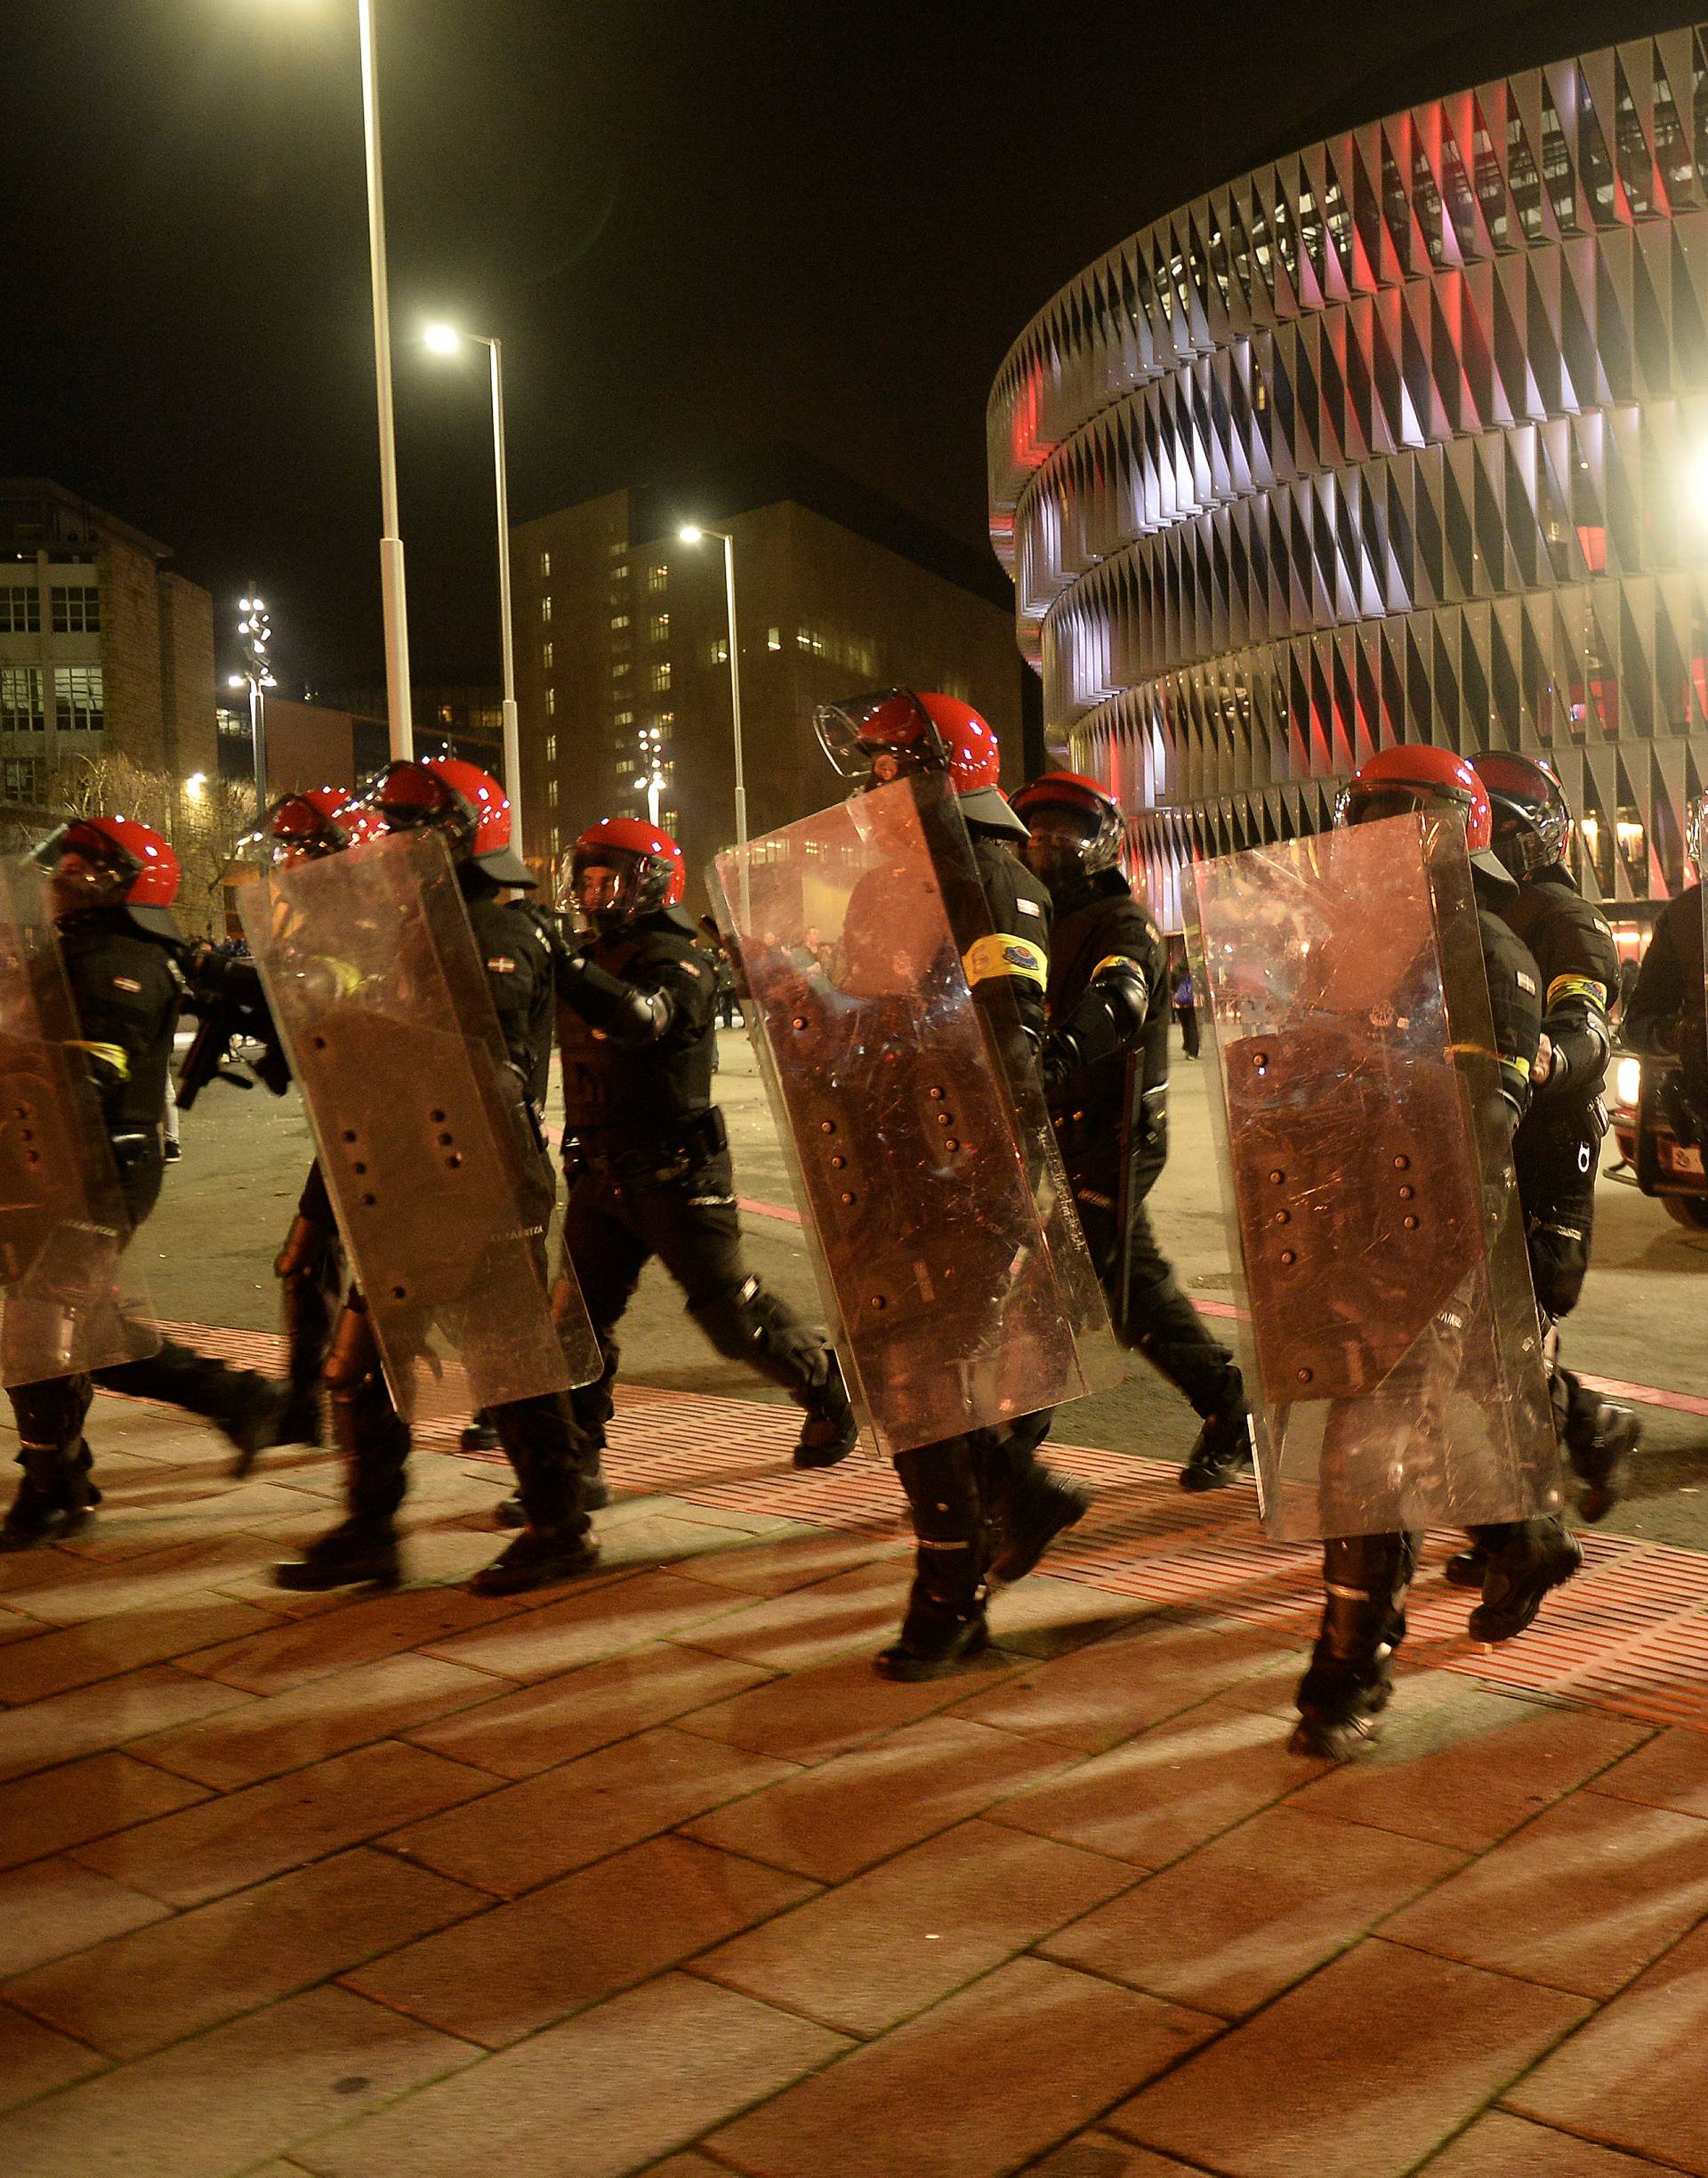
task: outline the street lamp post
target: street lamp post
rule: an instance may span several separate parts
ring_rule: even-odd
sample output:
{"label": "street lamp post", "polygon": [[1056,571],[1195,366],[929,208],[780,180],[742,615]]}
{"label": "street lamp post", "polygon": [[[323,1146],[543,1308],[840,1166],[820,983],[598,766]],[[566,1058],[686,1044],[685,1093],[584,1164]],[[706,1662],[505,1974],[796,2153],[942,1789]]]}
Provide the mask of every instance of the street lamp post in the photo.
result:
{"label": "street lamp post", "polygon": [[233,689],[247,685],[249,700],[257,816],[266,808],[267,786],[264,690],[277,686],[269,655],[272,632],[269,612],[252,585],[250,593],[240,600],[242,615],[238,625],[245,671],[229,677]]}
{"label": "street lamp post", "polygon": [[748,879],[745,851],[748,843],[746,797],[745,783],[743,734],[740,699],[738,640],[732,536],[727,531],[692,523],[682,527],[678,533],[682,542],[693,545],[708,536],[721,539],[723,550],[732,711],[736,844],[741,855],[742,911],[745,923],[748,908]]}
{"label": "street lamp post", "polygon": [[499,338],[475,334],[463,335],[448,325],[436,324],[427,327],[423,338],[434,353],[447,355],[456,352],[465,338],[488,350],[494,446],[497,527],[497,550],[503,686],[502,710],[504,784],[512,806],[512,838],[522,840],[521,771],[518,709],[515,685],[502,355]]}
{"label": "street lamp post", "polygon": [[390,754],[394,760],[412,757],[413,742],[404,552],[399,531],[379,111],[372,0],[359,0],[372,298],[375,334],[383,512],[381,563],[387,687]]}

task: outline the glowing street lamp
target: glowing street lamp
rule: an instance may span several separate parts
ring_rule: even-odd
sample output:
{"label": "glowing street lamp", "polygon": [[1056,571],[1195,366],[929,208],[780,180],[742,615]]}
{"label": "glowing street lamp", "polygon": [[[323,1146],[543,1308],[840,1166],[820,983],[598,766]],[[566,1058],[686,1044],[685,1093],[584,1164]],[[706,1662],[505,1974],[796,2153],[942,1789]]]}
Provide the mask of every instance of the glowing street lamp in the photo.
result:
{"label": "glowing street lamp", "polygon": [[495,479],[499,601],[503,682],[502,709],[504,783],[512,807],[512,837],[520,843],[522,838],[521,778],[518,706],[516,699],[512,618],[511,569],[501,342],[495,336],[460,333],[455,327],[439,321],[423,328],[423,344],[434,354],[448,357],[458,354],[465,339],[488,350]]}
{"label": "glowing street lamp", "polygon": [[[732,536],[726,531],[694,523],[681,527],[678,536],[685,544],[697,545],[708,537],[719,539],[722,544],[729,636],[728,646],[731,692],[736,843],[738,851],[745,851],[748,839],[739,679],[738,641]],[[746,877],[745,858],[742,865],[745,910]]]}
{"label": "glowing street lamp", "polygon": [[278,685],[269,658],[272,633],[269,610],[252,585],[251,593],[238,601],[242,615],[237,625],[245,670],[228,678],[231,688],[248,687],[257,811],[264,809],[268,796],[265,749],[264,691]]}

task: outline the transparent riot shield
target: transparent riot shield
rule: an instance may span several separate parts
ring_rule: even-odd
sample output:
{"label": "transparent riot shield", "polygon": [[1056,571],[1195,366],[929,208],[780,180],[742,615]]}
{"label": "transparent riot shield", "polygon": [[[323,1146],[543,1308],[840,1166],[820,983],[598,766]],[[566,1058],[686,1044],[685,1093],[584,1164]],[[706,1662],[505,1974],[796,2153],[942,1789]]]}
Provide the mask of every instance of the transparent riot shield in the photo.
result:
{"label": "transparent riot shield", "polygon": [[125,1254],[132,1230],[109,1141],[92,1083],[42,874],[28,864],[0,861],[0,1382],[14,1386],[147,1357],[160,1344],[141,1269]]}
{"label": "transparent riot shield", "polygon": [[1003,1028],[973,1001],[951,917],[956,902],[977,931],[983,899],[966,832],[951,792],[941,782],[907,779],[879,788],[718,858],[714,881],[746,975],[745,1012],[792,1168],[822,1296],[849,1381],[883,1450],[892,1454],[1068,1401],[1119,1380],[1121,1366],[1032,1065],[1005,1060]]}
{"label": "transparent riot shield", "polygon": [[546,1283],[545,1238],[554,1192],[550,1165],[534,1138],[520,1085],[507,1062],[487,983],[445,844],[433,833],[388,837],[273,873],[243,897],[242,918],[307,1114],[344,1243],[370,1312],[388,1383],[399,1413],[412,1421],[464,1419],[476,1409],[588,1381],[600,1370],[596,1343],[577,1289],[559,1293],[556,1327]]}
{"label": "transparent riot shield", "polygon": [[1500,1087],[1470,873],[1462,835],[1411,814],[1209,861],[1195,867],[1187,937],[1213,1062],[1210,1073],[1239,1311],[1240,1355],[1257,1424],[1257,1468],[1268,1529],[1281,1540],[1494,1522],[1559,1509],[1558,1454]]}

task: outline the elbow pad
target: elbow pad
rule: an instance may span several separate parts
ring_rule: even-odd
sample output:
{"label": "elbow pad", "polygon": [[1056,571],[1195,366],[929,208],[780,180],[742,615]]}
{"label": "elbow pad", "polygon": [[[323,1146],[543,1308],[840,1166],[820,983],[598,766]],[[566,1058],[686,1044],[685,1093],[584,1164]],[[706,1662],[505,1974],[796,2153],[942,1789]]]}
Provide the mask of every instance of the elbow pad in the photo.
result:
{"label": "elbow pad", "polygon": [[1113,956],[1099,964],[1070,1019],[1056,1030],[1050,1042],[1076,1066],[1091,1066],[1129,1051],[1144,1027],[1150,998],[1149,987],[1140,964],[1125,956]]}
{"label": "elbow pad", "polygon": [[645,991],[614,976],[579,956],[570,956],[560,964],[556,981],[559,997],[576,1010],[589,1025],[619,1044],[641,1045],[657,1040],[666,1032],[674,1018],[675,1007],[667,994],[660,991]]}

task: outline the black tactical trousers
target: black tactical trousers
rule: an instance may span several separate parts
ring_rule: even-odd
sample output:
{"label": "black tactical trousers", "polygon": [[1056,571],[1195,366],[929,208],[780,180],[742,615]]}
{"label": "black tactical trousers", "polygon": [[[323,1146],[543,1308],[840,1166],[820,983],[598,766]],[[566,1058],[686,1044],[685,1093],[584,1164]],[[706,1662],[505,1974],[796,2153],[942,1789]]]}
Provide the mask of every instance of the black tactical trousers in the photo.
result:
{"label": "black tactical trousers", "polygon": [[287,1344],[287,1376],[294,1392],[303,1392],[319,1383],[338,1311],[343,1276],[342,1253],[334,1216],[318,1161],[310,1167],[292,1224],[274,1266],[281,1286],[281,1304]]}
{"label": "black tactical trousers", "polygon": [[[1593,1172],[1584,1181],[1561,1189],[1554,1198],[1527,1219],[1527,1240],[1536,1300],[1545,1330],[1553,1329],[1578,1303],[1587,1270],[1594,1212]],[[1557,1426],[1573,1472],[1586,1481],[1599,1481],[1607,1462],[1597,1455],[1607,1406],[1574,1373],[1559,1363],[1556,1339],[1548,1342],[1551,1392]]]}
{"label": "black tactical trousers", "polygon": [[581,1289],[604,1361],[600,1377],[569,1394],[577,1420],[601,1448],[613,1408],[611,1388],[620,1359],[616,1333],[647,1262],[656,1256],[683,1293],[689,1311],[721,1355],[748,1363],[809,1407],[827,1379],[828,1353],[821,1340],[744,1267],[731,1159],[724,1151],[678,1175],[661,1180],[620,1180],[589,1170],[571,1174],[563,1227],[563,1246]]}
{"label": "black tactical trousers", "polygon": [[1130,1205],[1124,1312],[1116,1178],[1100,1174],[1092,1181],[1074,1177],[1076,1200],[1090,1252],[1108,1303],[1113,1327],[1123,1345],[1140,1353],[1183,1394],[1201,1419],[1239,1412],[1245,1404],[1242,1376],[1232,1354],[1211,1332],[1180,1285],[1172,1265],[1158,1248],[1142,1198]]}
{"label": "black tactical trousers", "polygon": [[[323,1375],[330,1397],[334,1440],[345,1460],[347,1510],[351,1520],[374,1529],[388,1526],[405,1497],[411,1438],[408,1425],[398,1413],[384,1378],[366,1299],[353,1288],[334,1328]],[[487,1410],[517,1477],[519,1492],[529,1525],[540,1530],[584,1534],[591,1524],[581,1501],[580,1480],[597,1464],[591,1444],[568,1411],[568,1394],[548,1393],[495,1406]]]}

